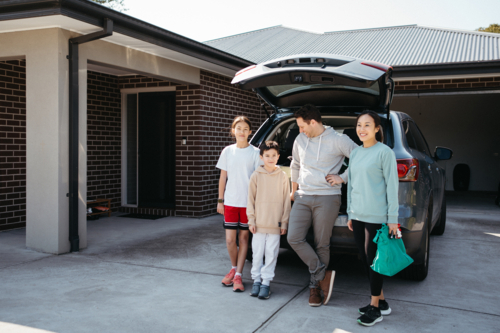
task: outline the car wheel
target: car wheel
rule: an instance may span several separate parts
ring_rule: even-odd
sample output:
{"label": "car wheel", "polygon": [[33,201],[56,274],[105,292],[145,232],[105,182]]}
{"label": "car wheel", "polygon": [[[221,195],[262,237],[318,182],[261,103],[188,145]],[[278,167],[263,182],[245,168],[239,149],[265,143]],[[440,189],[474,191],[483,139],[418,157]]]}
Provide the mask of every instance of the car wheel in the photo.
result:
{"label": "car wheel", "polygon": [[444,233],[446,225],[446,199],[444,195],[443,194],[443,198],[441,206],[441,212],[440,217],[436,225],[432,231],[432,235],[436,235],[440,236]]}
{"label": "car wheel", "polygon": [[430,222],[432,214],[432,205],[428,210],[427,215],[427,219],[426,217],[427,222],[423,239],[421,246],[425,248],[424,259],[423,263],[419,264],[414,263],[409,266],[400,273],[400,276],[405,279],[416,281],[423,281],[427,277],[429,264],[430,240],[429,233],[430,235],[429,228]]}
{"label": "car wheel", "polygon": [[247,252],[246,259],[251,262],[253,261],[253,256],[252,249],[250,246]]}
{"label": "car wheel", "polygon": [[253,234],[249,232],[248,248],[246,256],[246,259],[251,262],[252,262],[253,258],[252,244]]}

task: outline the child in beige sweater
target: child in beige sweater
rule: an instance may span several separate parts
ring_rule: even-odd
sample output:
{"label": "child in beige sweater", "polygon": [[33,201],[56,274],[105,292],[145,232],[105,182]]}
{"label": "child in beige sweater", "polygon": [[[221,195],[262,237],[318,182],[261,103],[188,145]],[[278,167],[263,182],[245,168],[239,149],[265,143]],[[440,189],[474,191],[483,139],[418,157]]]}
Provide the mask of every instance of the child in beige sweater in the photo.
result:
{"label": "child in beige sweater", "polygon": [[[273,278],[279,252],[280,236],[286,234],[291,207],[289,178],[276,164],[279,158],[279,145],[273,141],[266,141],[260,145],[260,157],[265,164],[257,168],[253,173],[250,179],[248,196],[247,213],[249,229],[253,236],[252,242],[253,260],[251,273],[254,283],[250,295],[262,299],[268,299],[270,295],[270,282]],[[262,264],[265,255],[265,265]]]}

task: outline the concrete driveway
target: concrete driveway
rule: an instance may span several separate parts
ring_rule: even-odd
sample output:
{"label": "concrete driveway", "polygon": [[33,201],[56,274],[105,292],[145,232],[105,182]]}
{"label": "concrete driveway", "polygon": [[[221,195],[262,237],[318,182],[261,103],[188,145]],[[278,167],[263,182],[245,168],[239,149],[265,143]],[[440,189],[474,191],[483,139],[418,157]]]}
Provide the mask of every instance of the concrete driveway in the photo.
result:
{"label": "concrete driveway", "polygon": [[[21,229],[0,233],[0,332],[28,332],[29,327],[55,332],[334,332],[481,332],[500,332],[500,267],[498,258],[500,253],[500,208],[493,205],[492,195],[449,195],[447,228],[444,236],[431,236],[430,273],[423,283],[387,278],[383,289],[394,313],[372,328],[363,328],[356,323],[357,308],[369,303],[368,283],[355,256],[345,255],[334,256],[332,265],[337,272],[332,299],[328,305],[314,308],[308,306],[308,271],[292,251],[281,250],[271,298],[265,301],[249,297],[248,293],[234,293],[231,288],[221,287],[220,280],[230,269],[220,216],[198,219],[168,217],[154,221],[112,217],[89,222],[89,247],[81,252],[59,256],[42,254],[24,248],[25,232]],[[250,265],[247,261],[244,272],[244,281],[247,289],[251,288]]]}

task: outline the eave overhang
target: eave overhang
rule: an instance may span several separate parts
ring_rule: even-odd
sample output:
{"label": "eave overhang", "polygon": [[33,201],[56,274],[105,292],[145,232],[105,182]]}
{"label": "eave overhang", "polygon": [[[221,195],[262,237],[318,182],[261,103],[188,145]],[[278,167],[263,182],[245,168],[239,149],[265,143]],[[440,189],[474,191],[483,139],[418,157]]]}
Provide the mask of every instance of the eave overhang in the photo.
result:
{"label": "eave overhang", "polygon": [[404,80],[421,79],[436,79],[456,77],[475,77],[496,76],[500,76],[500,60],[494,60],[492,61],[458,62],[452,63],[433,64],[425,65],[399,66],[393,66],[393,78],[398,81]]}
{"label": "eave overhang", "polygon": [[76,20],[95,26],[97,31],[102,28],[105,17],[114,21],[114,31],[117,36],[122,35],[200,60],[226,69],[224,74],[228,75],[254,63],[198,42],[145,22],[90,1],[80,0],[8,0],[0,2],[0,21],[17,20],[61,15]]}

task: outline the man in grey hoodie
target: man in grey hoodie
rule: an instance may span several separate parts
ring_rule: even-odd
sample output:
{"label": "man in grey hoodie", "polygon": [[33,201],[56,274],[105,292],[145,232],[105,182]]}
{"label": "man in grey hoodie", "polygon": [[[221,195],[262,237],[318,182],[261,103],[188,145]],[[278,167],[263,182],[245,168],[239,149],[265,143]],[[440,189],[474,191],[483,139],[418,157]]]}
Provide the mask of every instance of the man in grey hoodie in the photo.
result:
{"label": "man in grey hoodie", "polygon": [[[324,126],[321,119],[321,114],[315,106],[308,104],[297,111],[294,115],[301,133],[296,139],[293,146],[293,160],[291,164],[291,173],[292,189],[291,198],[294,203],[290,216],[289,225],[288,242],[307,266],[311,274],[309,306],[315,306],[326,305],[330,298],[332,290],[335,272],[327,270],[330,258],[330,241],[335,221],[338,215],[341,202],[341,184],[347,182],[348,171],[338,175],[345,157],[349,157],[352,150],[358,147],[348,136],[339,134],[331,126]],[[308,230],[312,225],[314,233],[314,249],[307,243],[306,238]],[[320,294],[323,290],[323,300]]]}

